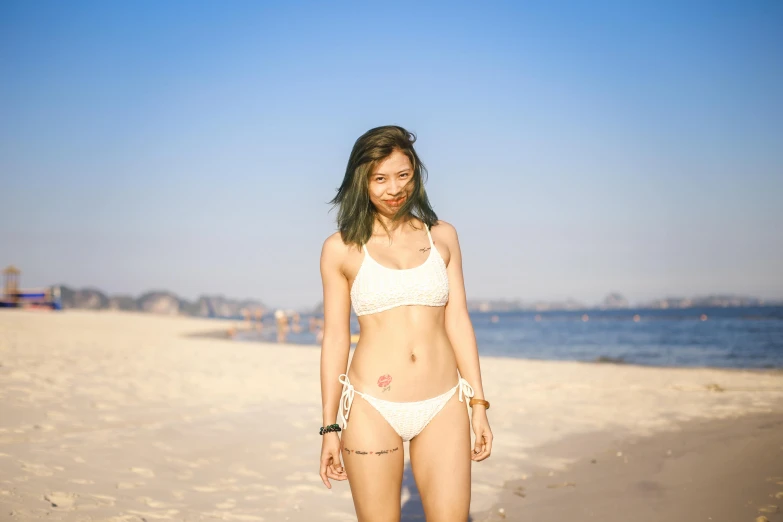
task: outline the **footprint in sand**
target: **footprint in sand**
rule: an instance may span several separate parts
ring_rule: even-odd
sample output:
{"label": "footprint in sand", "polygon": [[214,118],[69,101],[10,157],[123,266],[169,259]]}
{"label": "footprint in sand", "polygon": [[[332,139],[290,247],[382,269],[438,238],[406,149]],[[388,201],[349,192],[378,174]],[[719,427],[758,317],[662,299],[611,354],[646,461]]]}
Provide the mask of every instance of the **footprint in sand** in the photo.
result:
{"label": "footprint in sand", "polygon": [[23,461],[19,461],[21,464],[22,469],[31,473],[38,476],[52,476],[54,473],[50,468],[42,464],[32,463]]}
{"label": "footprint in sand", "polygon": [[237,474],[237,475],[246,476],[252,477],[260,479],[265,478],[261,473],[251,470],[244,466],[241,466],[233,472]]}
{"label": "footprint in sand", "polygon": [[60,492],[51,492],[43,496],[43,499],[49,502],[51,506],[70,510],[74,509],[74,505],[78,495],[74,493]]}
{"label": "footprint in sand", "polygon": [[208,493],[220,491],[237,491],[238,489],[235,484],[237,480],[233,478],[223,478],[212,482],[205,486],[194,486],[192,490],[204,493]]}
{"label": "footprint in sand", "polygon": [[296,472],[286,476],[284,480],[289,481],[298,482],[307,481],[311,482],[320,483],[321,481],[320,476],[311,472]]}
{"label": "footprint in sand", "polygon": [[164,512],[146,512],[134,510],[128,510],[128,514],[129,513],[141,516],[142,520],[157,519],[173,519],[175,514],[176,516],[180,511],[176,509],[170,509]]}
{"label": "footprint in sand", "polygon": [[143,482],[118,482],[116,486],[116,488],[122,490],[129,489],[133,489],[144,486],[146,484]]}
{"label": "footprint in sand", "polygon": [[76,510],[91,509],[114,506],[116,499],[110,496],[93,494],[89,495],[80,495],[73,493],[67,493],[57,492],[43,497],[50,502],[53,506],[70,510]]}
{"label": "footprint in sand", "polygon": [[348,513],[332,512],[325,515],[328,518],[346,522],[351,522],[355,520],[354,516]]}
{"label": "footprint in sand", "polygon": [[265,520],[263,517],[255,515],[236,513],[223,513],[221,517],[224,520],[234,520],[242,522],[259,522]]}
{"label": "footprint in sand", "polygon": [[10,517],[15,520],[35,520],[47,518],[51,518],[51,514],[52,512],[50,508],[44,509],[36,509],[32,510],[22,509],[17,509],[8,512]]}
{"label": "footprint in sand", "polygon": [[212,429],[216,431],[227,432],[232,432],[236,431],[236,429],[234,425],[230,423],[224,422],[222,423],[217,423],[211,427]]}
{"label": "footprint in sand", "polygon": [[19,497],[19,496],[16,492],[9,490],[4,490],[0,489],[0,497]]}
{"label": "footprint in sand", "polygon": [[190,468],[197,469],[209,464],[211,460],[201,458],[193,461],[169,456],[165,456],[164,459],[167,462],[181,466]]}
{"label": "footprint in sand", "polygon": [[96,501],[101,506],[114,506],[115,504],[116,498],[108,495],[90,494],[90,498]]}
{"label": "footprint in sand", "polygon": [[771,514],[778,513],[779,509],[778,506],[774,505],[769,505],[762,507],[758,508],[758,511],[762,513],[769,513]]}
{"label": "footprint in sand", "polygon": [[304,493],[325,494],[329,494],[329,490],[325,488],[312,485],[302,484],[299,484],[292,486],[285,489],[286,493],[290,493],[294,496],[299,493]]}
{"label": "footprint in sand", "polygon": [[94,481],[87,479],[69,479],[68,482],[77,484],[86,485],[94,484]]}
{"label": "footprint in sand", "polygon": [[279,489],[278,487],[264,484],[251,484],[244,488],[246,490],[262,491],[270,495],[278,493]]}
{"label": "footprint in sand", "polygon": [[136,501],[144,504],[150,507],[155,508],[162,508],[171,507],[171,504],[163,502],[153,499],[149,497],[136,497]]}
{"label": "footprint in sand", "polygon": [[195,491],[202,493],[211,493],[215,492],[220,491],[221,488],[214,487],[208,486],[194,486],[192,489]]}
{"label": "footprint in sand", "polygon": [[200,468],[211,463],[209,459],[200,458],[195,460],[188,460],[169,456],[165,456],[163,459],[170,463],[189,468],[196,469]]}
{"label": "footprint in sand", "polygon": [[189,461],[182,459],[174,457],[168,456],[164,456],[164,460],[169,463],[176,464],[182,466],[187,466],[189,463]]}
{"label": "footprint in sand", "polygon": [[232,509],[237,506],[236,505],[236,500],[232,498],[230,498],[223,502],[214,505],[219,509]]}
{"label": "footprint in sand", "polygon": [[[189,463],[188,466],[192,468],[200,468],[211,463],[211,459],[200,458]],[[215,463],[219,461],[219,459],[214,459]]]}
{"label": "footprint in sand", "polygon": [[181,472],[176,475],[177,480],[188,480],[192,478],[194,474],[193,471],[188,469]]}
{"label": "footprint in sand", "polygon": [[151,478],[155,476],[155,473],[151,470],[146,468],[132,467],[129,470],[140,475],[146,478]]}
{"label": "footprint in sand", "polygon": [[547,485],[547,488],[552,488],[571,487],[575,487],[576,485],[575,483],[571,482],[563,482],[565,483],[560,483]]}

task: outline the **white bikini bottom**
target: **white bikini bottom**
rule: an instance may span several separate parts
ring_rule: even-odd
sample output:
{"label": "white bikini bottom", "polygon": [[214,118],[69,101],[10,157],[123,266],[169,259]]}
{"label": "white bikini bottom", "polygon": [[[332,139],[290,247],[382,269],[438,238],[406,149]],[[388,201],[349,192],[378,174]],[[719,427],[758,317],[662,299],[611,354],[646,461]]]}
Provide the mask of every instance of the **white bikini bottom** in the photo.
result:
{"label": "white bikini bottom", "polygon": [[382,400],[356,390],[349,380],[347,374],[341,374],[338,379],[343,385],[339,409],[339,418],[343,430],[347,429],[348,419],[355,394],[359,394],[382,415],[395,431],[399,434],[403,441],[408,441],[420,433],[446,404],[458,389],[459,391],[459,401],[464,403],[463,396],[470,398],[474,397],[474,391],[465,379],[460,378],[456,386],[438,396],[421,401],[409,402],[398,402]]}

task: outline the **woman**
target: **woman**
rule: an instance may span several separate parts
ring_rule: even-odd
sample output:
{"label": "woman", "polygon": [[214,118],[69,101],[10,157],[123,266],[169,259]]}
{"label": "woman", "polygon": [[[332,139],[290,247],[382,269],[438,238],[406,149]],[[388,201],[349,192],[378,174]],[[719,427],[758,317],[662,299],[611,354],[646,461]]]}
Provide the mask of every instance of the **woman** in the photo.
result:
{"label": "woman", "polygon": [[[403,469],[403,442],[410,440],[411,465],[428,522],[467,520],[469,510],[471,461],[482,461],[491,454],[492,436],[487,418],[476,343],[466,304],[459,243],[454,227],[437,219],[424,190],[425,169],[413,147],[415,136],[399,126],[385,126],[370,130],[356,141],[349,159],[344,179],[332,203],[338,206],[338,232],[326,239],[321,255],[325,324],[321,358],[321,385],[324,423],[320,475],[327,488],[331,488],[330,480],[348,480],[359,521],[388,521],[400,519],[400,498]],[[359,318],[361,336],[347,374],[350,339],[350,304]],[[472,424],[476,442],[471,452],[467,401],[472,408]]]}

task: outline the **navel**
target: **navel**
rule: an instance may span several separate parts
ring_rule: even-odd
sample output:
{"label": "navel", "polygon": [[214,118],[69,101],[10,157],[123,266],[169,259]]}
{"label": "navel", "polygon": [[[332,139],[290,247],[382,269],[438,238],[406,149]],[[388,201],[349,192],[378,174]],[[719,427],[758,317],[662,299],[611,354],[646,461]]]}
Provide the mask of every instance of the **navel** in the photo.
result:
{"label": "navel", "polygon": [[411,361],[415,362],[416,360],[416,356],[412,351],[410,355]]}

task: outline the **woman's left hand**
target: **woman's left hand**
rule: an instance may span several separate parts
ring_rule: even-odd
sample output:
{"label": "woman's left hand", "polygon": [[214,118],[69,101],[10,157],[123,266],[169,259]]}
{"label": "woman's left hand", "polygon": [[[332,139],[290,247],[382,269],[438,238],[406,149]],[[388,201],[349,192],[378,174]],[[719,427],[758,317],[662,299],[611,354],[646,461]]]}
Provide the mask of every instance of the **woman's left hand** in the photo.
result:
{"label": "woman's left hand", "polygon": [[472,425],[475,436],[475,441],[474,448],[471,454],[471,460],[478,462],[483,460],[489,457],[491,452],[493,436],[488,422],[486,410],[483,406],[475,405],[472,411]]}

